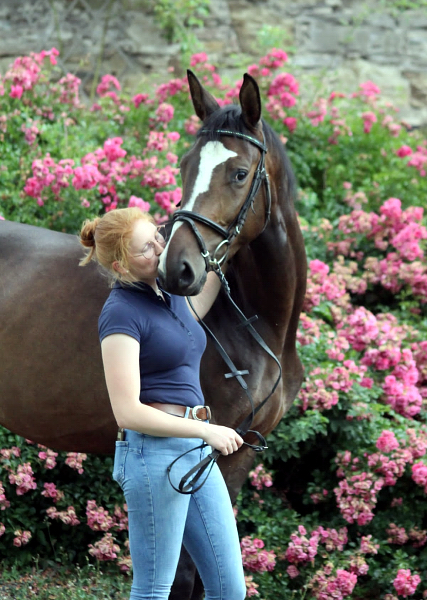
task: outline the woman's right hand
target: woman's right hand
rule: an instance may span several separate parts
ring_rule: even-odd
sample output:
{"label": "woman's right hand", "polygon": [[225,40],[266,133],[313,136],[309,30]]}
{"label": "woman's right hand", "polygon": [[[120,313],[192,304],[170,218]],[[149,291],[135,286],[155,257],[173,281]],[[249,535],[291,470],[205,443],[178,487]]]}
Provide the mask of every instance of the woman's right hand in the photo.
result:
{"label": "woman's right hand", "polygon": [[226,456],[238,450],[243,445],[243,440],[239,434],[234,430],[228,427],[206,423],[205,431],[202,437],[207,444],[222,453],[221,454]]}

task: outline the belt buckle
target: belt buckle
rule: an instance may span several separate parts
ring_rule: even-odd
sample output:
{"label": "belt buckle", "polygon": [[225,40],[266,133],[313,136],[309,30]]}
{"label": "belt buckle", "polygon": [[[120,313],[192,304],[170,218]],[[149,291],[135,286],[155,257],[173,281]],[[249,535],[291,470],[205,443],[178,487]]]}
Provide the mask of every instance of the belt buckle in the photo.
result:
{"label": "belt buckle", "polygon": [[[211,419],[211,411],[209,406],[197,405],[191,408],[191,414],[193,419],[196,420],[200,421],[209,420]],[[197,416],[197,411],[200,409],[206,409],[206,419],[202,419]]]}

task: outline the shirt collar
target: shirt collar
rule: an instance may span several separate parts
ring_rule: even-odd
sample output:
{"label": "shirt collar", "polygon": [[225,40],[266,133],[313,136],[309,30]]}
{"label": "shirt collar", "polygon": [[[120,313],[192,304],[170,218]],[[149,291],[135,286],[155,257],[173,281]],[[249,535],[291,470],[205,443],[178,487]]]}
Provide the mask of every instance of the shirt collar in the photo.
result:
{"label": "shirt collar", "polygon": [[[140,292],[157,297],[156,293],[150,285],[144,282],[140,281],[134,282],[130,284],[117,280],[114,285],[112,289],[124,289],[132,291]],[[171,295],[162,288],[160,286],[158,280],[157,281],[159,288],[164,296],[170,301]]]}

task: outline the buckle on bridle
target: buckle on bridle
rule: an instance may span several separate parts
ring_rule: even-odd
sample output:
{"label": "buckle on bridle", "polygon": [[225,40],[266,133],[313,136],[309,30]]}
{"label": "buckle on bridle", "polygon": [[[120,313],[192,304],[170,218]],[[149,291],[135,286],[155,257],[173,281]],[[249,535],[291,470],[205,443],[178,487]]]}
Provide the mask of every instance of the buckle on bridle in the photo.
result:
{"label": "buckle on bridle", "polygon": [[[191,414],[193,419],[196,420],[201,421],[210,420],[211,418],[211,410],[209,406],[199,405],[197,405],[191,408]],[[206,417],[205,419],[197,417],[197,413],[199,409],[205,409],[206,411]]]}

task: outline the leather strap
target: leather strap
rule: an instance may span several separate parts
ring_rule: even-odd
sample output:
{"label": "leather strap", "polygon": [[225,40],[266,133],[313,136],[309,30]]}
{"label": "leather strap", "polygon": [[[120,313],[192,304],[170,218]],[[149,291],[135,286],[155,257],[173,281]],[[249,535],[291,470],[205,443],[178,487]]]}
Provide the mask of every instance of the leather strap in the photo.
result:
{"label": "leather strap", "polygon": [[192,419],[201,420],[203,421],[210,420],[211,416],[211,412],[209,407],[205,406],[188,407],[180,405],[175,404],[159,403],[145,403],[145,405],[175,416]]}

